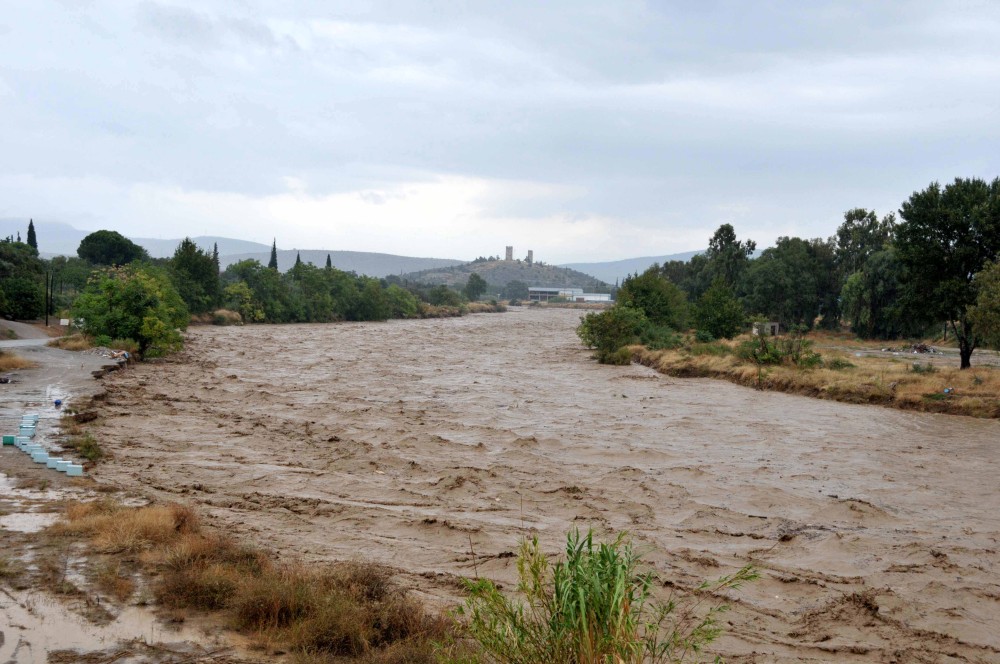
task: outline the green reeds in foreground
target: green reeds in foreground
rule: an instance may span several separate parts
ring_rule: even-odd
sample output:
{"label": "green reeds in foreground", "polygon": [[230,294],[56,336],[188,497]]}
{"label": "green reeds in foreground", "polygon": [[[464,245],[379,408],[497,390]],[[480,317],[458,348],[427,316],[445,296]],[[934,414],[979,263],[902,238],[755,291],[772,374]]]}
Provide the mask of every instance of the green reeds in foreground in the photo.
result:
{"label": "green reeds in foreground", "polygon": [[680,605],[672,599],[664,602],[652,598],[652,587],[658,581],[654,572],[640,570],[640,558],[623,533],[610,543],[594,543],[591,531],[583,536],[576,530],[568,535],[565,560],[552,565],[541,551],[536,537],[522,543],[518,560],[520,601],[506,598],[490,580],[467,581],[470,597],[460,613],[468,618],[467,630],[476,652],[451,661],[515,664],[633,664],[689,661],[721,633],[716,616],[727,608],[720,600],[705,609],[701,603],[723,589],[737,589],[744,583],[758,577],[749,565],[733,575],[702,585],[691,599]]}

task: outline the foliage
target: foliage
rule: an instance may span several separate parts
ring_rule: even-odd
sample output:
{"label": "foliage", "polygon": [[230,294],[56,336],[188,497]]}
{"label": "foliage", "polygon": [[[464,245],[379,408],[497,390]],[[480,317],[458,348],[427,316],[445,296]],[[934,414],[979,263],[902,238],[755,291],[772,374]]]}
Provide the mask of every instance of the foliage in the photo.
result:
{"label": "foliage", "polygon": [[988,344],[994,348],[1000,349],[1000,262],[987,262],[984,267],[975,277],[978,292],[975,305],[970,308],[969,317],[973,324],[975,333]]}
{"label": "foliage", "polygon": [[430,289],[428,296],[428,302],[433,305],[438,306],[458,306],[462,303],[462,299],[459,293],[445,285],[441,284]]}
{"label": "foliage", "polygon": [[213,254],[201,249],[189,238],[184,238],[177,248],[170,262],[170,275],[175,286],[191,313],[196,314],[212,310],[219,305],[220,287],[217,263]]}
{"label": "foliage", "polygon": [[511,280],[503,287],[501,294],[502,297],[509,300],[527,300],[529,297],[528,284],[519,280]]}
{"label": "foliage", "polygon": [[889,245],[893,237],[896,222],[894,213],[889,213],[879,220],[875,212],[862,208],[854,208],[844,213],[844,221],[838,228],[836,234],[836,264],[844,276],[858,272],[866,262],[874,253],[882,251]]}
{"label": "foliage", "polygon": [[792,365],[803,369],[816,367],[822,365],[822,357],[817,353],[811,350],[812,342],[804,338],[801,330],[786,337],[773,337],[766,335],[760,335],[739,344],[736,349],[736,354],[739,358],[751,361],[760,366],[767,365]]}
{"label": "foliage", "polygon": [[759,258],[753,261],[747,271],[745,287],[746,292],[745,305],[748,310],[761,313],[788,326],[798,324],[811,328],[816,318],[823,314],[825,320],[835,323],[838,317],[835,303],[841,292],[834,279],[832,242],[817,239],[809,241],[799,238],[779,237],[774,247],[766,249]]}
{"label": "foliage", "polygon": [[487,291],[488,285],[486,281],[477,273],[470,274],[466,285],[464,289],[466,298],[470,301],[474,301],[476,300]]}
{"label": "foliage", "polygon": [[892,339],[915,330],[902,310],[903,280],[902,267],[893,248],[872,253],[865,261],[860,270],[847,277],[841,292],[841,305],[844,316],[851,322],[851,331],[864,338]]}
{"label": "foliage", "polygon": [[188,311],[166,274],[160,269],[127,265],[95,271],[83,292],[73,306],[73,317],[84,320],[83,331],[87,334],[96,337],[103,335],[114,338],[131,339],[139,344],[140,353],[147,357],[165,354],[179,349],[183,343],[179,330],[185,329],[188,321]]}
{"label": "foliage", "polygon": [[922,191],[915,192],[902,205],[900,212],[903,222],[896,229],[896,245],[900,260],[906,270],[907,310],[909,315],[926,322],[945,321],[950,323],[960,345],[961,368],[971,367],[971,354],[980,342],[969,313],[976,300],[975,275],[1000,254],[1000,177],[989,183],[978,178],[958,179],[942,188],[936,181]]}
{"label": "foliage", "polygon": [[[722,632],[716,618],[728,607],[720,602],[703,610],[697,602],[678,603],[674,598],[662,603],[653,597],[653,588],[660,585],[655,573],[641,569],[640,557],[622,534],[609,543],[594,543],[592,533],[582,536],[577,530],[568,534],[564,559],[553,564],[542,552],[537,537],[522,543],[518,558],[519,583],[517,589],[522,599],[509,599],[489,580],[466,581],[470,597],[459,613],[468,617],[468,633],[480,651],[467,661],[502,664],[558,663],[601,663],[640,664],[644,662],[684,662],[697,655]],[[699,588],[702,597],[726,589],[734,589],[757,577],[750,567]]]}
{"label": "foliage", "polygon": [[136,261],[149,260],[146,250],[115,231],[100,230],[85,236],[78,247],[77,253],[80,258],[94,265],[115,266],[123,265]]}
{"label": "foliage", "polygon": [[29,220],[26,238],[26,244],[32,248],[37,251],[38,250],[37,237],[35,228],[33,222],[33,220]]}
{"label": "foliage", "polygon": [[709,272],[713,279],[721,279],[724,285],[731,289],[735,287],[748,264],[749,260],[756,248],[756,243],[749,239],[742,241],[737,240],[735,230],[731,224],[722,224],[709,240],[709,246],[705,256],[707,260]]}
{"label": "foliage", "polygon": [[9,239],[0,241],[0,315],[8,316],[15,319],[33,319],[44,313],[44,266],[35,249],[26,244]]}
{"label": "foliage", "polygon": [[577,334],[587,346],[596,349],[596,356],[599,362],[609,364],[625,364],[629,363],[619,351],[624,346],[638,342],[643,331],[650,323],[642,311],[636,308],[620,304],[602,312],[591,312],[581,319],[581,323],[577,329]]}
{"label": "foliage", "polygon": [[641,274],[627,277],[617,291],[617,302],[621,305],[641,310],[647,319],[655,325],[669,327],[676,330],[684,329],[687,321],[687,303],[685,294],[678,287],[661,275],[658,266],[654,265]]}
{"label": "foliage", "polygon": [[278,264],[276,244],[276,239],[274,239],[272,245],[271,251],[268,264],[268,268],[276,271],[278,268]]}
{"label": "foliage", "polygon": [[731,338],[737,335],[743,329],[746,317],[741,304],[734,294],[731,287],[726,284],[721,278],[717,278],[709,289],[699,298],[694,315],[694,320],[698,330],[706,332],[713,338]]}

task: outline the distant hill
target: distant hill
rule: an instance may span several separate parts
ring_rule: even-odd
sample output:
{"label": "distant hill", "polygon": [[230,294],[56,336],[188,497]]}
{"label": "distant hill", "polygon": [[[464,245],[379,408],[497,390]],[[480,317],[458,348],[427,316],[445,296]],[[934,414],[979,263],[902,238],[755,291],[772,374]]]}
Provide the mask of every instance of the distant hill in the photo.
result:
{"label": "distant hill", "polygon": [[563,267],[584,273],[611,284],[619,282],[629,275],[642,272],[655,263],[662,264],[673,260],[688,261],[694,256],[704,252],[700,251],[692,251],[670,255],[642,257],[606,262],[564,264]]}
{"label": "distant hill", "polygon": [[[190,238],[199,248],[211,253],[215,244],[217,244],[220,255],[242,254],[258,252],[267,252],[269,258],[270,245],[237,239],[213,236],[200,236]],[[167,239],[141,238],[131,237],[132,241],[146,249],[152,258],[169,258],[173,256],[182,239]]]}
{"label": "distant hill", "polygon": [[[45,221],[36,219],[34,223],[40,256],[47,257],[59,255],[75,256],[81,240],[92,231],[78,230],[66,223]],[[28,219],[12,218],[2,218],[0,222],[0,237],[16,236],[20,233],[22,240],[26,242]]]}
{"label": "distant hill", "polygon": [[[422,270],[446,268],[452,266],[461,265],[462,261],[450,259],[411,257],[369,252],[313,250],[277,250],[279,271],[285,272],[294,265],[297,255],[301,253],[301,261],[320,267],[325,266],[328,253],[335,268],[345,271],[353,271],[357,273],[379,278]],[[257,260],[266,265],[270,258],[270,246],[263,252],[223,255],[220,243],[220,264],[223,269],[233,263],[247,259]]]}
{"label": "distant hill", "polygon": [[511,261],[496,260],[460,264],[450,267],[419,271],[403,275],[408,280],[431,284],[445,284],[451,286],[463,286],[471,274],[476,273],[492,286],[501,288],[511,281],[521,281],[530,286],[545,286],[581,288],[589,292],[608,292],[610,288],[609,284],[579,271],[562,267],[535,263],[531,264],[518,260]]}

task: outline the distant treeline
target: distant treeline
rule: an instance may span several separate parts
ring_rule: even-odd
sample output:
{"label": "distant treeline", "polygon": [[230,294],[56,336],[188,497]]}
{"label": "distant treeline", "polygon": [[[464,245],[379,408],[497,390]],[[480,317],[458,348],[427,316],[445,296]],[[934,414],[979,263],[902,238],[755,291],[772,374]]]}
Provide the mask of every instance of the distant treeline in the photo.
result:
{"label": "distant treeline", "polygon": [[0,315],[24,320],[64,311],[83,322],[84,331],[102,341],[134,342],[137,351],[148,355],[168,352],[180,346],[180,333],[192,315],[207,321],[261,323],[376,321],[397,318],[461,315],[469,302],[484,293],[487,284],[475,275],[462,290],[402,282],[397,278],[381,280],[333,268],[328,255],[326,266],[321,268],[299,261],[285,273],[278,272],[274,245],[268,267],[255,260],[243,260],[220,272],[217,249],[207,252],[185,237],[170,259],[151,259],[145,250],[116,232],[100,230],[85,237],[75,258],[39,259],[34,223],[29,221],[28,243],[12,237],[0,240]]}
{"label": "distant treeline", "polygon": [[989,182],[979,179],[958,179],[944,187],[935,182],[902,203],[898,217],[861,208],[849,210],[833,236],[826,238],[779,237],[774,245],[755,256],[757,245],[752,239],[739,240],[733,227],[724,223],[709,240],[709,250],[687,261],[670,261],[629,277],[616,289],[617,308],[632,309],[591,318],[580,334],[610,360],[624,343],[646,340],[661,344],[669,344],[670,332],[695,328],[704,337],[731,337],[756,320],[778,321],[787,327],[839,329],[845,323],[859,337],[885,339],[925,335],[931,328],[950,330],[960,347],[962,367],[967,367],[974,348],[984,345],[1000,346],[1000,268],[996,263],[1000,250],[1000,178]]}

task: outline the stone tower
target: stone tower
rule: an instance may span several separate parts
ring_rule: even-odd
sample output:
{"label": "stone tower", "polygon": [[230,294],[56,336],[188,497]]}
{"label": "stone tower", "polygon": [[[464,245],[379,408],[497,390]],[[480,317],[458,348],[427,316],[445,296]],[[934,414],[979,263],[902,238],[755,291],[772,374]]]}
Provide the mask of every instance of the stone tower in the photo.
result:
{"label": "stone tower", "polygon": [[533,250],[528,250],[527,255],[526,261],[529,265],[533,263]]}
{"label": "stone tower", "polygon": [[508,261],[513,261],[513,246],[506,246],[506,253],[505,260]]}

